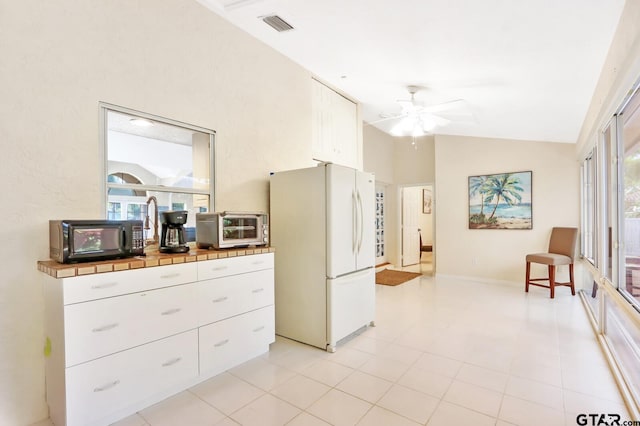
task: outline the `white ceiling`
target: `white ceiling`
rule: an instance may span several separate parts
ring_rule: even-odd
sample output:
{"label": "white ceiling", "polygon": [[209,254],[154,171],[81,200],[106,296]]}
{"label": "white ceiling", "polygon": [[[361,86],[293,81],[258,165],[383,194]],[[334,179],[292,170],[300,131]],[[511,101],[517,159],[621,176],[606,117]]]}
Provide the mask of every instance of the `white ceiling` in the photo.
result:
{"label": "white ceiling", "polygon": [[[438,128],[433,133],[575,143],[624,5],[624,0],[228,0],[197,0],[213,11],[304,67],[320,79],[361,103],[365,122],[373,122],[386,115],[400,113],[401,107],[396,100],[409,98],[406,86],[417,85],[426,88],[417,93],[415,98],[427,106],[456,99],[464,99],[474,121],[455,122]],[[293,26],[294,30],[279,33],[263,22],[259,17],[276,14]],[[394,119],[375,124],[388,133]]]}

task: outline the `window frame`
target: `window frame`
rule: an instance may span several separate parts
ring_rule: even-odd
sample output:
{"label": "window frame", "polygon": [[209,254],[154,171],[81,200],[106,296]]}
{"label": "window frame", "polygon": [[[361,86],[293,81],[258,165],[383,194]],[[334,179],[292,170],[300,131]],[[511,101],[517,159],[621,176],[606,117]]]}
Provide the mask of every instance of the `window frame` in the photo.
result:
{"label": "window frame", "polygon": [[617,189],[617,219],[620,224],[617,236],[619,240],[617,252],[618,256],[617,263],[618,270],[616,276],[616,283],[612,285],[616,288],[618,292],[631,306],[635,311],[640,312],[640,300],[627,291],[626,284],[627,284],[626,245],[625,225],[626,221],[625,214],[625,172],[624,163],[626,155],[625,150],[623,132],[624,128],[623,117],[625,112],[632,102],[637,101],[636,97],[640,97],[640,80],[634,86],[620,107],[615,113],[614,118],[616,124],[615,143],[616,150],[619,153],[617,157],[616,172],[620,183]]}
{"label": "window frame", "polygon": [[618,167],[618,135],[617,116],[615,116],[605,124],[600,133],[600,156],[602,160],[598,168],[601,175],[601,190],[599,202],[601,210],[601,220],[599,232],[602,243],[599,248],[599,253],[602,261],[599,267],[604,279],[613,286],[617,286],[619,266],[620,236],[619,231],[619,214]]}
{"label": "window frame", "polygon": [[[110,188],[141,190],[149,192],[178,193],[209,196],[208,211],[215,211],[215,187],[216,183],[215,148],[216,132],[213,130],[167,118],[104,102],[99,102],[100,113],[99,118],[100,133],[99,137],[101,152],[103,156],[100,173],[101,184],[101,209],[103,217],[107,218],[108,198],[108,192]],[[156,185],[144,185],[128,183],[108,183],[108,111],[112,111],[146,119],[203,133],[209,134],[209,185],[208,189],[187,188],[171,186],[171,187]]]}
{"label": "window frame", "polygon": [[[597,191],[597,149],[593,148],[584,159],[581,165],[582,195],[583,199],[582,206],[582,226],[581,251],[582,257],[595,267],[598,265],[598,241],[597,230],[598,226]],[[591,232],[583,232],[587,229]]]}

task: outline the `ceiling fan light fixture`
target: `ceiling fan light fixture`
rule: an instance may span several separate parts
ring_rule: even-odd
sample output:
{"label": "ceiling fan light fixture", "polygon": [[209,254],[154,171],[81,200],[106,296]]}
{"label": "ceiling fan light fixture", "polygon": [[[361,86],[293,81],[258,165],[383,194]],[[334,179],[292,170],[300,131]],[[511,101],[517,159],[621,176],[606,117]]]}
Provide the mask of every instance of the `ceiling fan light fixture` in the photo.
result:
{"label": "ceiling fan light fixture", "polygon": [[406,135],[411,134],[416,126],[416,122],[414,118],[408,118],[404,120],[403,121],[403,134]]}
{"label": "ceiling fan light fixture", "polygon": [[467,102],[462,99],[457,99],[430,105],[425,105],[420,101],[416,100],[416,94],[424,88],[417,86],[406,86],[410,96],[409,99],[401,99],[397,101],[401,108],[401,112],[390,114],[379,114],[380,119],[367,123],[371,125],[390,120],[397,120],[390,130],[387,126],[380,127],[380,129],[394,136],[407,136],[418,137],[433,134],[435,130],[447,126],[453,120],[459,121],[462,119],[469,117],[473,118],[473,113],[464,111],[468,108]]}
{"label": "ceiling fan light fixture", "polygon": [[402,136],[405,132],[405,125],[404,120],[402,120],[397,123],[391,128],[390,133],[394,136]]}
{"label": "ceiling fan light fixture", "polygon": [[392,127],[390,131],[391,135],[396,136],[405,136],[420,137],[426,135],[431,128],[435,127],[435,123],[430,122],[425,125],[422,119],[418,117],[406,117],[398,122]]}
{"label": "ceiling fan light fixture", "polygon": [[417,122],[412,131],[411,136],[416,137],[420,137],[425,135],[425,133],[424,131],[418,123]]}
{"label": "ceiling fan light fixture", "polygon": [[436,128],[437,124],[434,120],[429,117],[423,117],[421,121],[423,131],[427,133],[431,131]]}

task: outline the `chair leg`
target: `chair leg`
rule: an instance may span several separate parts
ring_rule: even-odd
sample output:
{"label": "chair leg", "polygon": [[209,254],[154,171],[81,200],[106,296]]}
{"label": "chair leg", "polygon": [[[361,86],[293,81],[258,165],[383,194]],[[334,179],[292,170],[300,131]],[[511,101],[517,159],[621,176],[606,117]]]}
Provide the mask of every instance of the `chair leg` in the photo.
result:
{"label": "chair leg", "polygon": [[569,263],[569,270],[571,289],[572,295],[576,296],[575,295],[574,276],[574,266],[572,262],[570,265]]}
{"label": "chair leg", "polygon": [[525,288],[525,292],[529,292],[530,271],[530,262],[526,262],[526,271]]}
{"label": "chair leg", "polygon": [[549,284],[550,286],[550,298],[554,299],[555,291],[555,266],[553,265],[548,265]]}

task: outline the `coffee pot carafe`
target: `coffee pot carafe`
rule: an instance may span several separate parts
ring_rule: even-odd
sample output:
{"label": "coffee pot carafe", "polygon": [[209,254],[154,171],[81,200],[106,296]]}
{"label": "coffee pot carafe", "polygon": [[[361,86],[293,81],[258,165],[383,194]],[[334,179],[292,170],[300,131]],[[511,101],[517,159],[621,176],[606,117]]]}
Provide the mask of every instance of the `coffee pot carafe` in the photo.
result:
{"label": "coffee pot carafe", "polygon": [[189,247],[186,243],[184,225],[187,220],[187,211],[165,211],[161,213],[161,225],[162,223],[161,239],[159,249],[160,253],[185,253],[189,251]]}

